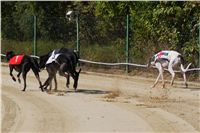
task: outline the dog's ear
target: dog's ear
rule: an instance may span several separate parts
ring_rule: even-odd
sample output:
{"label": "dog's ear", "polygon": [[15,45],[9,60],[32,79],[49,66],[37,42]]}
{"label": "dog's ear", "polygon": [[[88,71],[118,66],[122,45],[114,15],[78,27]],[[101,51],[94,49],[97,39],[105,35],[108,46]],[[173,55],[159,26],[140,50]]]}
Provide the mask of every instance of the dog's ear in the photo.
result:
{"label": "dog's ear", "polygon": [[9,51],[5,54],[8,55],[14,55],[15,54],[14,51]]}
{"label": "dog's ear", "polygon": [[14,51],[9,51],[6,53],[6,57],[8,61],[9,60],[15,55]]}

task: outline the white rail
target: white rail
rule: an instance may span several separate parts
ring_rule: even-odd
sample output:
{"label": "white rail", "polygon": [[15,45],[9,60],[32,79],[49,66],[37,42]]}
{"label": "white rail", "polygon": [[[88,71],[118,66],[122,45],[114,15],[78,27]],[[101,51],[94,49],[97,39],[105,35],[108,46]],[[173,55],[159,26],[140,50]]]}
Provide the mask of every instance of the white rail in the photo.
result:
{"label": "white rail", "polygon": [[[123,65],[127,65],[131,66],[140,67],[147,68],[147,64],[145,65],[140,64],[128,63],[108,63],[100,62],[92,61],[81,59],[78,60],[81,62],[83,62],[92,64],[103,65],[110,66]],[[200,68],[193,68],[189,69],[189,66],[192,64],[190,63],[186,68],[184,71],[186,72],[193,71],[200,71]],[[39,59],[39,56],[31,55],[31,57],[34,57]],[[0,54],[0,55],[5,57],[7,55],[3,54]],[[174,71],[177,72],[182,72],[180,71]],[[154,66],[153,68],[155,68]],[[165,70],[167,70],[166,68]]]}
{"label": "white rail", "polygon": [[[29,56],[34,57],[39,59],[40,57],[39,56],[31,55]],[[6,57],[6,55],[4,54],[0,54],[1,56]]]}
{"label": "white rail", "polygon": [[0,54],[1,56],[5,57],[7,55],[3,54]]}
{"label": "white rail", "polygon": [[131,63],[110,63],[98,62],[92,61],[81,59],[78,60],[81,62],[83,62],[92,64],[105,65],[110,66],[123,65],[128,65],[133,66],[142,67],[146,68],[148,66],[146,65],[137,64]]}

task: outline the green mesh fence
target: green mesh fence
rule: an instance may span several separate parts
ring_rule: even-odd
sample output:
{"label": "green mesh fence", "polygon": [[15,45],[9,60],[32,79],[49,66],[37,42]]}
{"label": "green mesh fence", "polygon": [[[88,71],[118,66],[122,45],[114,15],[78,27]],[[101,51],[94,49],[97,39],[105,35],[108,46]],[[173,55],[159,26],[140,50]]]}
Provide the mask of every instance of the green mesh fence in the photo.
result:
{"label": "green mesh fence", "polygon": [[125,61],[125,36],[126,38],[125,29],[125,17],[107,18],[97,18],[93,17],[81,18],[80,16],[80,50],[82,58],[90,60],[105,62],[121,62]]}
{"label": "green mesh fence", "polygon": [[[178,19],[173,21],[168,22],[169,19],[161,19],[149,21],[148,22],[143,19],[142,13],[134,16],[130,15],[129,40],[129,63],[147,64],[149,58],[157,51],[165,49],[172,49],[181,52],[184,56],[187,62],[192,62],[194,67],[198,66],[199,49],[198,46],[198,25],[199,17],[190,17],[180,24]],[[70,20],[65,17],[44,17],[36,16],[36,26],[34,27],[34,16],[24,16],[19,18],[11,17],[2,17],[2,29],[1,52],[6,54],[6,51],[13,50],[17,53],[34,54],[34,28],[36,28],[36,50],[37,55],[42,55],[53,49],[63,47],[76,49],[77,45],[77,24],[75,18]],[[79,34],[78,32],[79,37],[80,57],[83,59],[102,62],[117,63],[122,62],[126,62],[126,23],[126,16],[107,17],[103,16],[94,16],[83,14],[79,14]],[[80,65],[86,65],[101,68],[105,67],[102,65],[93,65],[84,63]],[[125,66],[116,66],[113,68],[119,68],[125,70]],[[171,22],[179,22],[179,23],[173,23]]]}
{"label": "green mesh fence", "polygon": [[[21,18],[20,18],[17,22],[15,17],[2,17],[2,32],[1,51],[2,53],[6,53],[7,51],[12,50],[16,52],[17,53],[21,53],[32,54],[37,53],[37,55],[41,55],[45,54],[51,50],[57,48],[66,47],[71,48],[75,48],[76,38],[76,25],[72,23],[74,22],[70,22],[64,17],[46,17],[44,18],[36,17],[36,21],[34,23],[34,16],[28,16]],[[36,37],[34,37],[34,29],[36,32]],[[34,38],[36,42],[34,45]]]}

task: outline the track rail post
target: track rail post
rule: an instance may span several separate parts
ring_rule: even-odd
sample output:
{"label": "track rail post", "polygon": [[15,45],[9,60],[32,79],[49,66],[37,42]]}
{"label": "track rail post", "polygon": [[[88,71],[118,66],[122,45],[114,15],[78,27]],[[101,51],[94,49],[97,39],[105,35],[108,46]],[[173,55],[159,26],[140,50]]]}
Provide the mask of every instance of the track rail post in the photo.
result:
{"label": "track rail post", "polygon": [[33,22],[34,20],[33,28],[34,32],[33,36],[34,34],[33,41],[33,49],[34,51],[33,52],[36,57],[37,54],[37,39],[36,41],[37,37],[37,32],[36,34],[37,30],[36,31],[37,27],[37,20],[36,16],[33,16]]}
{"label": "track rail post", "polygon": [[[199,50],[199,69],[200,67],[200,16],[199,19],[199,44],[198,42]],[[199,81],[200,79],[200,70],[199,72]]]}
{"label": "track rail post", "polygon": [[129,64],[128,66],[129,60],[129,18],[130,20],[129,15],[129,11],[126,16],[126,50],[125,48],[126,61],[127,65],[126,66],[126,73],[129,73]]}

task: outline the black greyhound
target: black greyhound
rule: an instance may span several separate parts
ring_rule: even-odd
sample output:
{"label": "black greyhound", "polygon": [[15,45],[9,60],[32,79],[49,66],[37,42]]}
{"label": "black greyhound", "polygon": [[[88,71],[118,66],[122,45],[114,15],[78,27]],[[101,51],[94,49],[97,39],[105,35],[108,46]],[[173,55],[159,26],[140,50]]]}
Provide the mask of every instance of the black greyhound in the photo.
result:
{"label": "black greyhound", "polygon": [[14,69],[18,72],[17,76],[18,78],[18,82],[21,83],[20,76],[22,72],[22,76],[24,81],[24,87],[22,91],[25,91],[26,87],[26,76],[31,68],[34,73],[39,83],[41,89],[43,92],[42,85],[42,84],[40,80],[39,74],[40,70],[39,69],[39,65],[36,59],[27,55],[21,55],[24,57],[22,57],[20,62],[16,63],[17,61],[18,59],[19,61],[20,56],[14,55],[16,54],[12,51],[10,51],[6,53],[6,58],[8,62],[9,60],[10,75],[15,82],[16,80],[12,73],[13,69]]}
{"label": "black greyhound", "polygon": [[[76,66],[78,62],[79,56],[78,52],[77,52],[72,49],[63,48],[59,49],[56,49],[52,51],[51,50],[48,54],[41,56],[40,57],[40,61],[39,65],[41,69],[45,67],[46,67],[47,71],[49,75],[48,79],[47,79],[43,85],[43,86],[45,89],[51,84],[53,77],[55,81],[55,90],[57,89],[57,85],[56,74],[58,70],[59,72],[59,74],[67,78],[67,81],[66,86],[69,87],[69,79],[71,75],[74,80],[74,86],[73,86],[75,90],[76,90],[78,83],[79,74],[81,70],[80,68],[79,72],[76,72]],[[50,63],[46,64],[49,59],[52,55],[54,55],[52,56],[58,55],[54,61]],[[50,88],[51,90],[51,85]]]}

